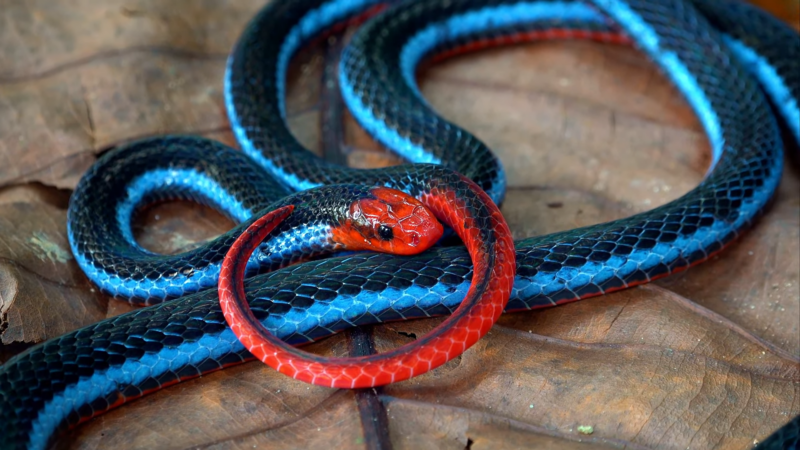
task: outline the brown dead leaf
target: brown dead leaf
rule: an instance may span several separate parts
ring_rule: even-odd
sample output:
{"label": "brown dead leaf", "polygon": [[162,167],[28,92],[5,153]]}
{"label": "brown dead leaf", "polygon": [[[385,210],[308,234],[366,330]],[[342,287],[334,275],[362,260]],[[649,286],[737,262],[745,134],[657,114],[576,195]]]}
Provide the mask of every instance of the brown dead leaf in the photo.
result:
{"label": "brown dead leaf", "polygon": [[[234,367],[157,392],[82,425],[59,443],[60,448],[359,448],[389,442],[393,448],[705,448],[746,449],[800,412],[800,195],[798,169],[789,164],[775,205],[753,230],[712,261],[654,284],[552,309],[505,315],[489,335],[462,356],[427,375],[380,389],[354,392],[330,390],[295,382],[256,362]],[[67,6],[40,2],[13,3],[0,33],[0,156],[0,186],[13,185],[0,191],[0,311],[9,319],[2,342],[35,342],[130,308],[126,304],[97,295],[71,258],[65,236],[65,194],[29,181],[71,189],[99,151],[138,137],[168,132],[201,134],[234,145],[225,114],[221,92],[225,58],[242,27],[263,2],[201,2],[179,7],[164,1],[76,1]],[[420,83],[424,95],[446,117],[472,131],[498,153],[506,166],[510,185],[503,211],[517,239],[620,218],[660,205],[687,192],[701,180],[710,160],[706,138],[689,108],[665,78],[634,50],[581,42],[549,42],[489,51],[453,59],[423,71]],[[366,135],[342,107],[329,83],[341,40],[330,39],[327,47],[304,50],[288,74],[290,126],[302,142],[328,159],[364,168],[399,163]],[[165,252],[182,251],[231,227],[226,218],[203,207],[170,203],[150,210],[134,226],[138,240],[147,248]],[[366,341],[382,352],[419,337],[442,319],[387,324],[336,336],[310,346],[315,352],[346,357]],[[1,355],[21,349],[7,346]]]}
{"label": "brown dead leaf", "polygon": [[149,135],[169,132],[208,135],[227,128],[221,82],[226,58],[241,29],[263,2],[240,2],[235,5],[199,4],[177,8],[145,1],[113,1],[101,3],[84,0],[66,5],[53,5],[48,2],[18,2],[4,8],[5,26],[0,27],[0,41],[6,45],[0,60],[0,135],[0,185],[30,181],[40,181],[54,186],[71,188],[94,161],[95,153],[126,141]]}
{"label": "brown dead leaf", "polygon": [[[65,234],[65,211],[47,204],[20,202],[8,203],[0,202],[0,298],[0,340],[3,344],[40,342],[105,318],[107,300],[94,289],[74,262]],[[12,192],[9,196],[32,197],[36,194],[23,195]]]}

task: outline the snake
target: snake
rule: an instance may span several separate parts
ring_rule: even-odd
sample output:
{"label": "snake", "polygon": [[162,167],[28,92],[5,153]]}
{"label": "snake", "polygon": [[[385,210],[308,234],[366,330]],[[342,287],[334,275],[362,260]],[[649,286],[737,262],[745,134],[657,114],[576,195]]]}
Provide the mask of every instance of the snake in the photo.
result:
{"label": "snake", "polygon": [[[407,254],[416,254],[430,247],[443,233],[443,228],[432,226],[437,217],[458,234],[470,254],[473,267],[473,276],[466,297],[447,319],[417,340],[384,353],[345,358],[339,357],[322,357],[288,345],[268,331],[249,307],[243,283],[252,254],[260,247],[261,242],[293,212],[293,204],[273,209],[250,225],[230,247],[222,264],[218,287],[220,303],[226,321],[244,347],[264,363],[295,379],[322,386],[354,389],[379,386],[405,380],[432,370],[460,355],[486,334],[502,313],[510,296],[515,274],[515,250],[510,230],[499,209],[476,184],[462,175],[451,171],[450,176],[445,175],[427,180],[419,201],[397,191],[386,193],[384,188],[373,188],[386,202],[370,205],[369,213],[374,219],[366,230],[391,230],[385,236],[379,235],[369,241],[384,242],[394,246],[394,240],[403,239],[396,244]],[[340,229],[358,245],[363,241],[363,230],[350,230],[346,223]],[[348,208],[355,220],[365,215],[365,208],[356,206]],[[422,236],[415,239],[407,237],[411,232]],[[410,221],[413,226],[407,231],[403,225]],[[386,240],[389,235],[400,237]],[[359,249],[348,244],[347,249]],[[371,244],[361,249],[368,250]]]}
{"label": "snake", "polygon": [[[422,96],[415,79],[419,63],[482,48],[540,39],[590,39],[603,42],[632,43],[656,64],[692,107],[708,137],[713,158],[704,180],[688,193],[662,206],[620,220],[514,241],[516,272],[505,311],[532,310],[596,296],[652,281],[709,259],[751,227],[771,202],[782,176],[784,143],[776,112],[790,140],[800,141],[800,40],[796,32],[756,7],[735,0],[442,0],[387,2],[375,0],[275,0],[258,13],[247,26],[228,59],[224,83],[225,106],[241,153],[200,138],[162,135],[106,153],[80,181],[69,204],[68,233],[74,256],[88,277],[106,293],[149,306],[105,320],[32,347],[0,366],[0,448],[45,448],[67,430],[114,407],[166,386],[254,358],[226,323],[215,288],[227,247],[212,244],[168,259],[137,248],[128,223],[141,203],[180,196],[217,206],[241,225],[255,220],[253,215],[280,195],[338,184],[381,186],[421,197],[425,180],[454,171],[473,181],[497,206],[504,202],[506,183],[504,168],[487,146],[469,132],[441,118]],[[291,248],[276,252],[267,241],[239,268],[254,275],[244,280],[244,290],[255,319],[274,336],[292,345],[311,342],[350,327],[381,322],[452,314],[465,298],[476,272],[466,247],[441,245],[412,256],[359,252],[304,262]],[[334,166],[316,157],[296,140],[285,121],[286,70],[293,54],[326,31],[369,15],[342,53],[338,75],[342,97],[354,118],[377,140],[413,164],[366,170]],[[764,445],[796,445],[800,423],[796,417]],[[225,236],[215,244],[233,245],[234,239]],[[202,261],[186,259],[202,253]],[[164,185],[178,191],[167,195]]]}

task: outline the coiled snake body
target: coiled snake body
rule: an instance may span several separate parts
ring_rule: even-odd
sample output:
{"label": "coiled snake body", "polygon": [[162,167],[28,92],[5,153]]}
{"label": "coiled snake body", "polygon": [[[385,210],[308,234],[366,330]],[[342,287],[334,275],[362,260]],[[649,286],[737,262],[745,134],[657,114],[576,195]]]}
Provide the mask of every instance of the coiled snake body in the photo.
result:
{"label": "coiled snake body", "polygon": [[[750,5],[728,0],[595,0],[591,5],[575,1],[435,0],[404,3],[364,24],[342,55],[339,81],[344,99],[359,122],[377,139],[412,162],[441,164],[472,179],[498,203],[503,201],[505,181],[502,165],[476,137],[437,116],[417,91],[413,72],[422,59],[468,48],[549,36],[630,39],[664,71],[693,107],[710,139],[714,162],[703,182],[691,192],[659,208],[617,221],[516,241],[516,276],[507,310],[530,309],[598,295],[649,281],[706,260],[751,225],[771,199],[781,178],[783,146],[777,124],[757,80],[768,94],[795,139],[800,140],[800,40],[796,33]],[[288,62],[299,47],[328,28],[377,7],[376,0],[289,0],[272,2],[250,23],[229,59],[225,82],[226,104],[235,134],[246,156],[200,138],[166,137],[143,141],[105,155],[80,182],[69,209],[69,232],[74,254],[88,276],[106,292],[144,304],[179,298],[103,321],[29,349],[0,367],[0,448],[43,448],[60,432],[89,417],[161,387],[251,358],[224,322],[214,290],[221,260],[233,234],[225,235],[193,253],[167,257],[151,255],[136,246],[129,229],[130,218],[139,203],[165,196],[165,182],[187,196],[219,206],[239,221],[250,220],[255,211],[290,192],[330,184],[348,183],[392,187],[416,196],[438,169],[431,165],[407,165],[371,171],[332,166],[312,156],[292,136],[284,120],[284,78]],[[252,309],[270,331],[290,343],[308,342],[355,325],[451,313],[464,297],[472,276],[472,263],[463,247],[439,247],[420,255],[402,258],[383,254],[358,254],[305,263],[248,279],[246,286]],[[287,262],[294,254],[262,248],[251,261],[253,267]]]}

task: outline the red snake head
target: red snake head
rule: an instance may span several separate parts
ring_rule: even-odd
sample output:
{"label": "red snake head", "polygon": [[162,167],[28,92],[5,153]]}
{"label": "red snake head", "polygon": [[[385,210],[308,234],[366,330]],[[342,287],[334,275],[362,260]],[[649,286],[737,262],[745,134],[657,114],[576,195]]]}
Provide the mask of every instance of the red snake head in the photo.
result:
{"label": "red snake head", "polygon": [[423,252],[437,242],[443,234],[443,227],[431,211],[416,199],[398,190],[380,187],[372,189],[373,198],[361,199],[351,204],[344,224],[334,229],[334,240],[350,250],[365,250],[404,255],[411,255]]}

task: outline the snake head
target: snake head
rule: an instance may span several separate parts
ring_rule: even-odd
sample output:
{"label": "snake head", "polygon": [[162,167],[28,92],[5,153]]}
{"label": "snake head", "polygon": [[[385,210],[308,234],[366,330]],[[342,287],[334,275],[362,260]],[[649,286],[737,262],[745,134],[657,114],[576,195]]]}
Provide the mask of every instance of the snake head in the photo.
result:
{"label": "snake head", "polygon": [[399,190],[381,187],[371,189],[373,198],[362,198],[352,203],[349,208],[347,217],[342,225],[334,229],[334,240],[349,250],[364,250],[389,253],[400,255],[412,255],[425,251],[438,241],[443,234],[443,227],[431,211],[418,200]]}

